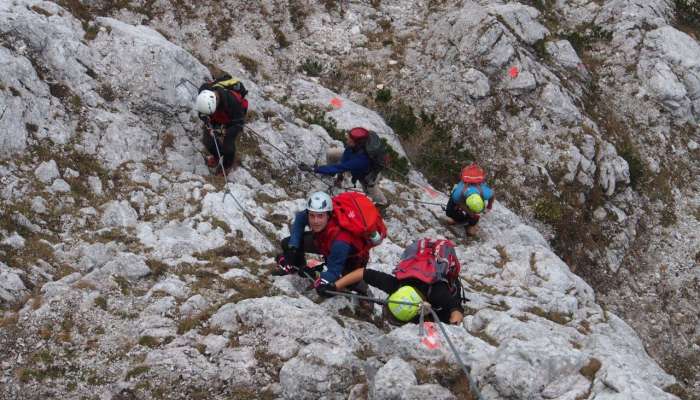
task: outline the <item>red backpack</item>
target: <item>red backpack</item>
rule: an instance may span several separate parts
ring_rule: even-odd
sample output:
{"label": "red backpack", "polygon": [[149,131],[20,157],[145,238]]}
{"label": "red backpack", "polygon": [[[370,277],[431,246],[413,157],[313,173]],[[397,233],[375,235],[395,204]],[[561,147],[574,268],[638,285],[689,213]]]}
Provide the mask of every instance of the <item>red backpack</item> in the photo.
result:
{"label": "red backpack", "polygon": [[485,182],[485,171],[476,164],[472,163],[462,169],[460,176],[461,180],[465,183],[470,184],[477,184]]}
{"label": "red backpack", "polygon": [[403,252],[402,259],[393,272],[397,279],[401,280],[409,278],[416,278],[428,284],[433,284],[437,282],[443,281],[449,284],[458,279],[461,270],[461,266],[457,258],[455,250],[455,244],[449,240],[424,238],[414,242]]}
{"label": "red backpack", "polygon": [[381,242],[374,243],[369,239],[376,231],[383,240],[387,235],[387,229],[379,212],[374,204],[368,197],[361,193],[353,191],[349,191],[340,194],[332,198],[333,206],[333,215],[337,221],[338,225],[355,236],[362,238],[364,244],[363,248],[357,249],[361,255],[365,255],[369,253],[369,249],[377,245]]}

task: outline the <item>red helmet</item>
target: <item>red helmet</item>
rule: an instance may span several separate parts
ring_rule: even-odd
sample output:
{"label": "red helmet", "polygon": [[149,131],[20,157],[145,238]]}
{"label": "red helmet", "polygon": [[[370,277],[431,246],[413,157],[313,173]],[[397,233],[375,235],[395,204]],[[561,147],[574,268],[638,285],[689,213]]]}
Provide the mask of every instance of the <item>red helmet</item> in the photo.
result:
{"label": "red helmet", "polygon": [[350,130],[349,133],[350,138],[351,138],[355,141],[362,141],[368,138],[369,136],[369,132],[367,129],[360,127],[355,127]]}
{"label": "red helmet", "polygon": [[475,184],[481,183],[485,181],[485,174],[484,170],[480,168],[477,164],[473,163],[462,169],[460,176],[462,181],[466,183]]}

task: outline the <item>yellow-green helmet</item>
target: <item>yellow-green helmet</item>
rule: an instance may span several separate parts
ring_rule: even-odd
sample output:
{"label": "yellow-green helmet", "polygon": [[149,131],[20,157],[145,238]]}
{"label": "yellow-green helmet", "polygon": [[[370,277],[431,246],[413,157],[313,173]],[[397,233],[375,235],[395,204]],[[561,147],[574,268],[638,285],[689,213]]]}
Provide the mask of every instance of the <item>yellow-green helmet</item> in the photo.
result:
{"label": "yellow-green helmet", "polygon": [[474,213],[481,213],[484,209],[485,206],[484,201],[480,194],[475,193],[469,196],[468,196],[466,200],[466,204],[469,210]]}
{"label": "yellow-green helmet", "polygon": [[[394,317],[401,322],[406,322],[411,320],[417,316],[419,312],[422,299],[419,293],[412,286],[403,286],[388,297],[388,306],[389,310]],[[394,303],[391,301],[396,301],[408,303],[413,303],[416,305],[411,305]]]}

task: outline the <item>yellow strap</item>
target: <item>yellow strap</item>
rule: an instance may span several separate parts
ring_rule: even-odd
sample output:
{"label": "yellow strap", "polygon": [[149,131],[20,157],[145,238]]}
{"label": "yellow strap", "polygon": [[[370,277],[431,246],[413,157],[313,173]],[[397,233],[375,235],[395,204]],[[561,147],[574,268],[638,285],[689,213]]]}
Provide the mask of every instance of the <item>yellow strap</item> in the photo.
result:
{"label": "yellow strap", "polygon": [[240,80],[235,78],[232,78],[227,80],[219,82],[218,82],[212,86],[214,87],[218,87],[223,88],[230,87],[240,82]]}

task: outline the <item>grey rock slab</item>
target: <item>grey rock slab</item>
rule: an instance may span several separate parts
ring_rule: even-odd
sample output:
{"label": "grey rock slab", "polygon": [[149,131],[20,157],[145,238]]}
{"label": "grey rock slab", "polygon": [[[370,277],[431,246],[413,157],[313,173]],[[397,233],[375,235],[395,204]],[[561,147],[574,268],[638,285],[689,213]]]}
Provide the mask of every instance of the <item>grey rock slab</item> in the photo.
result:
{"label": "grey rock slab", "polygon": [[345,399],[349,391],[358,381],[363,379],[364,374],[359,360],[348,348],[318,343],[313,343],[301,349],[297,356],[285,362],[279,373],[279,379],[283,389],[283,398],[288,399]]}
{"label": "grey rock slab", "polygon": [[457,397],[450,392],[447,388],[437,384],[423,384],[421,385],[416,385],[408,387],[402,394],[401,400],[422,400],[426,399],[437,400],[457,400]]}
{"label": "grey rock slab", "polygon": [[176,381],[182,379],[191,380],[199,382],[208,382],[217,377],[219,373],[217,367],[211,363],[193,347],[182,346],[178,347],[151,350],[147,354],[144,364],[150,366],[152,371],[170,380]]}
{"label": "grey rock slab", "polygon": [[193,220],[187,220],[185,221],[170,221],[164,226],[154,229],[150,223],[140,223],[137,227],[137,236],[141,243],[154,249],[153,253],[157,258],[166,259],[179,258],[185,256],[219,247],[225,244],[225,232],[220,228],[215,228],[208,222],[197,222]]}
{"label": "grey rock slab", "polygon": [[111,275],[123,277],[129,280],[136,280],[144,277],[150,274],[151,272],[143,257],[132,253],[119,252],[115,257],[100,268],[95,270],[87,276],[93,278],[103,277]]}
{"label": "grey rock slab", "polygon": [[234,386],[242,385],[243,386],[249,386],[261,377],[255,372],[259,368],[259,364],[255,354],[255,349],[250,347],[243,347],[235,348],[225,347],[217,354],[213,356],[218,366],[219,378]]}
{"label": "grey rock slab", "polygon": [[27,293],[27,289],[20,277],[21,271],[11,268],[2,262],[0,260],[0,301],[8,303],[13,303],[18,301]]}
{"label": "grey rock slab", "polygon": [[293,95],[300,103],[315,105],[323,109],[327,107],[331,104],[331,100],[336,99],[340,100],[340,107],[334,109],[327,114],[337,121],[337,128],[344,130],[348,130],[357,126],[361,126],[376,132],[380,137],[385,138],[395,151],[400,155],[405,156],[405,152],[398,139],[392,130],[377,113],[364,107],[313,82],[299,79],[292,82]]}
{"label": "grey rock slab", "polygon": [[32,211],[38,214],[43,214],[47,212],[47,204],[46,200],[39,196],[35,196],[32,200],[31,207]]}
{"label": "grey rock slab", "polygon": [[575,50],[568,40],[558,40],[554,41],[547,41],[545,44],[545,51],[551,56],[555,63],[564,68],[572,70],[580,70],[583,64]]}
{"label": "grey rock slab", "polygon": [[99,177],[95,176],[89,176],[88,179],[88,184],[90,188],[95,195],[100,196],[103,194],[103,188],[102,183]]}
{"label": "grey rock slab", "polygon": [[[304,297],[296,298],[291,298],[284,296],[277,296],[243,300],[235,305],[242,324],[262,328],[267,336],[276,337],[282,336],[292,338],[304,343],[310,343],[315,340],[324,341],[350,349],[355,349],[358,343],[349,336],[349,331],[344,329],[321,307]],[[302,326],[296,322],[301,319],[307,322]]]}
{"label": "grey rock slab", "polygon": [[147,298],[158,292],[165,293],[169,295],[179,299],[183,299],[188,296],[190,291],[186,283],[174,277],[168,277],[154,284],[148,293]]}
{"label": "grey rock slab", "polygon": [[0,243],[0,244],[5,245],[11,247],[15,249],[20,249],[24,247],[25,245],[26,240],[20,235],[16,232],[13,232],[11,235],[3,239]]}
{"label": "grey rock slab", "polygon": [[60,177],[60,173],[57,164],[53,159],[48,161],[43,162],[36,168],[34,173],[37,179],[43,183],[48,184],[52,182],[56,178]]}
{"label": "grey rock slab", "polygon": [[393,357],[383,366],[378,370],[372,381],[370,388],[370,399],[381,400],[394,400],[403,399],[403,393],[409,387],[417,384],[417,380],[415,376],[415,370],[410,364],[398,357]]}
{"label": "grey rock slab", "polygon": [[104,205],[104,210],[101,218],[101,222],[104,226],[111,227],[128,227],[135,226],[137,222],[138,216],[137,212],[131,206],[128,201],[124,200],[120,201],[111,201]]}
{"label": "grey rock slab", "polygon": [[496,5],[488,6],[487,10],[491,13],[499,16],[506,25],[511,30],[522,40],[530,45],[542,39],[549,34],[548,30],[536,20],[540,13],[535,8],[516,3],[510,3],[503,5]]}
{"label": "grey rock slab", "polygon": [[179,308],[181,314],[186,317],[190,317],[194,315],[198,314],[206,310],[210,306],[210,302],[200,294],[196,294],[185,301]]}
{"label": "grey rock slab", "polygon": [[66,193],[71,191],[71,188],[69,184],[64,180],[59,178],[60,179],[55,179],[52,184],[47,190],[53,193]]}
{"label": "grey rock slab", "polygon": [[171,296],[159,298],[156,301],[150,304],[142,311],[142,315],[150,315],[171,317],[174,315],[174,311],[176,307],[176,302],[175,298]]}
{"label": "grey rock slab", "polygon": [[169,318],[157,315],[146,315],[137,322],[140,336],[148,336],[158,338],[175,337],[177,329],[175,321]]}
{"label": "grey rock slab", "polygon": [[582,119],[581,113],[575,105],[568,94],[562,91],[562,88],[554,84],[546,84],[541,93],[540,98],[543,106],[548,110],[550,115],[566,123],[580,123]]}

